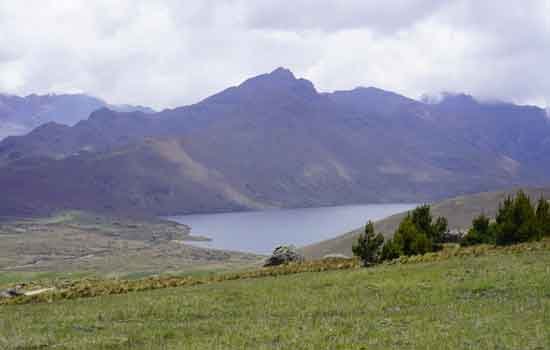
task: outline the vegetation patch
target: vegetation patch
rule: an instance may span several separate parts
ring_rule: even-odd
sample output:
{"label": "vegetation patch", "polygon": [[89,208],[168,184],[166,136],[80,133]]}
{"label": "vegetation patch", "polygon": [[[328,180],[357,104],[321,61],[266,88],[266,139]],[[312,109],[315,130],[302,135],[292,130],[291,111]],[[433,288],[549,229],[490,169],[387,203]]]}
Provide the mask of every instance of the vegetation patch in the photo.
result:
{"label": "vegetation patch", "polygon": [[503,202],[499,204],[495,220],[491,222],[489,217],[482,213],[473,220],[472,227],[467,234],[462,240],[461,245],[491,244],[508,245],[523,242],[538,240],[546,236],[550,236],[550,205],[546,199],[541,196],[536,206],[532,204],[530,197],[520,190],[517,194],[515,198],[508,196]]}
{"label": "vegetation patch", "polygon": [[[139,292],[168,288],[181,287],[187,287],[236,280],[264,278],[311,272],[357,269],[363,266],[363,262],[357,258],[351,259],[332,258],[320,260],[293,263],[272,267],[228,273],[197,274],[180,276],[170,275],[133,279],[111,279],[87,278],[72,280],[60,280],[28,282],[21,285],[29,290],[53,287],[54,291],[37,295],[0,299],[0,305],[38,303],[49,303],[65,299],[73,299]],[[384,262],[384,265],[396,265],[439,262],[454,258],[467,258],[479,256],[489,256],[519,254],[550,251],[550,238],[537,242],[532,242],[508,246],[482,245],[462,247],[457,244],[446,244],[440,251],[428,253],[422,255],[404,256]],[[326,288],[325,284],[318,288]]]}
{"label": "vegetation patch", "polygon": [[[329,349],[355,350],[364,349],[546,349],[550,343],[550,253],[550,242],[541,241],[503,247],[489,246],[461,247],[453,244],[434,254],[425,254],[424,259],[440,254],[437,262],[414,261],[414,257],[368,268],[354,268],[344,264],[338,272],[325,270],[345,262],[316,262],[243,272],[237,275],[214,276],[225,282],[197,284],[187,288],[169,288],[70,300],[55,299],[54,303],[0,306],[0,348],[9,350],[38,348],[87,349]],[[278,278],[243,278],[248,275],[276,276]],[[357,259],[354,267],[361,265]]]}

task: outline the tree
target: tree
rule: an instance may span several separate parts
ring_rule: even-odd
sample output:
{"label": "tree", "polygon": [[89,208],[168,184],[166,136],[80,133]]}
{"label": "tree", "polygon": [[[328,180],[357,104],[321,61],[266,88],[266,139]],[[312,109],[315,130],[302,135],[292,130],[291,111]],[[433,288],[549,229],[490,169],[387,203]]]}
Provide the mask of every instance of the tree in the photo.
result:
{"label": "tree", "polygon": [[414,221],[413,216],[408,215],[400,224],[397,230],[394,235],[393,242],[399,247],[399,251],[404,255],[413,255],[417,253],[416,249],[416,241],[418,237],[421,233],[416,226]]}
{"label": "tree", "polygon": [[386,242],[383,246],[381,254],[381,260],[392,260],[398,258],[402,253],[399,246],[391,239],[386,241]]}
{"label": "tree", "polygon": [[434,233],[434,237],[433,235],[434,242],[440,243],[443,242],[443,238],[446,233],[447,233],[448,229],[448,222],[446,218],[444,217],[438,217],[435,224],[433,225]]}
{"label": "tree", "polygon": [[370,220],[365,227],[364,233],[359,236],[357,241],[352,247],[353,254],[359,257],[363,262],[364,266],[369,266],[376,263],[380,260],[380,249],[384,241],[383,235],[379,233],[375,234],[374,224]]}
{"label": "tree", "polygon": [[520,190],[517,195],[514,202],[514,220],[517,227],[517,242],[524,242],[536,239],[540,239],[540,234],[536,220],[535,211],[530,199],[524,192]]}
{"label": "tree", "polygon": [[426,234],[419,232],[419,233],[415,238],[412,244],[412,250],[414,255],[420,254],[424,254],[430,252],[434,250],[434,245],[432,241],[428,238]]}
{"label": "tree", "polygon": [[520,190],[514,199],[507,197],[501,206],[500,204],[496,218],[496,243],[499,245],[506,245],[533,240],[541,238],[541,231],[536,217],[534,208],[531,203],[530,199],[524,192]]}
{"label": "tree", "polygon": [[539,227],[540,233],[544,236],[550,236],[550,205],[548,201],[541,196],[538,202],[536,212],[536,216],[537,224]]}
{"label": "tree", "polygon": [[499,204],[495,220],[491,224],[489,218],[482,214],[474,219],[472,223],[472,227],[460,243],[463,245],[470,245],[486,243],[495,243],[498,245],[507,245],[541,239],[543,235],[550,235],[550,203],[541,197],[538,202],[536,208],[532,204],[530,198],[520,189],[514,197],[508,196]]}
{"label": "tree", "polygon": [[424,232],[430,239],[434,235],[433,231],[434,227],[432,225],[432,217],[429,205],[423,205],[415,208],[412,212],[411,218],[412,222],[415,226],[420,232]]}
{"label": "tree", "polygon": [[433,219],[431,213],[431,209],[429,205],[423,205],[416,208],[412,211],[411,218],[413,223],[419,232],[423,232],[432,243],[442,243],[444,234],[447,230],[448,223],[446,218],[442,217],[438,217],[434,224]]}
{"label": "tree", "polygon": [[402,255],[409,255],[424,254],[438,249],[443,241],[444,235],[447,231],[447,219],[443,217],[438,217],[434,223],[429,205],[423,205],[416,208],[403,219],[395,232],[392,240],[388,240],[382,249],[381,257],[384,261],[394,259]]}
{"label": "tree", "polygon": [[490,225],[490,218],[484,215],[485,214],[481,214],[472,220],[472,228],[468,232],[463,238],[460,245],[469,246],[467,245],[485,244],[489,244],[494,243],[495,239],[494,233],[494,225]]}

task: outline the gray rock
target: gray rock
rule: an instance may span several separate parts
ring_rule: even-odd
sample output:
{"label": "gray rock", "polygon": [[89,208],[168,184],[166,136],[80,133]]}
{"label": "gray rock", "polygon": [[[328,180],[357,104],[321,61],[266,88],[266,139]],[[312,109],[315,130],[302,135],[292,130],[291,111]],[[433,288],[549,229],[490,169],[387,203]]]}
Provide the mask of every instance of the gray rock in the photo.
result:
{"label": "gray rock", "polygon": [[297,252],[293,246],[280,246],[275,249],[270,257],[265,261],[264,266],[265,267],[271,266],[275,266],[285,264],[292,262],[302,262],[305,260],[303,256]]}
{"label": "gray rock", "polygon": [[0,298],[11,298],[23,295],[24,294],[20,292],[16,289],[8,289],[0,291]]}

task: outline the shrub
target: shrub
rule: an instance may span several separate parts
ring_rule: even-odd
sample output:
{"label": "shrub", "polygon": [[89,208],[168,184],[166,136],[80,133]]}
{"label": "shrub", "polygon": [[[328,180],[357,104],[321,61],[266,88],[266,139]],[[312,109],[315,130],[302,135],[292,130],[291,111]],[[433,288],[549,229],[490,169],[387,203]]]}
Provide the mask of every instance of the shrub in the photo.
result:
{"label": "shrub", "polygon": [[387,260],[394,259],[402,255],[408,256],[412,255],[423,254],[439,250],[444,239],[445,234],[447,231],[447,219],[443,217],[438,217],[434,223],[429,205],[423,205],[416,208],[403,219],[395,233],[393,239],[387,241],[382,250],[382,259]]}
{"label": "shrub", "polygon": [[461,240],[461,245],[492,244],[503,245],[507,245],[536,240],[540,240],[545,235],[550,235],[550,204],[545,199],[541,197],[538,202],[536,208],[532,204],[530,198],[524,192],[519,190],[515,197],[507,196],[503,202],[499,204],[495,222],[490,223],[490,219],[483,214],[475,218],[472,222],[472,227],[466,236]]}
{"label": "shrub", "polygon": [[541,235],[541,231],[536,219],[535,211],[528,196],[524,192],[520,190],[514,199],[507,197],[503,204],[499,206],[496,218],[496,229],[495,240],[497,245],[506,245],[540,239]]}
{"label": "shrub", "polygon": [[365,232],[359,236],[357,241],[352,247],[353,254],[357,256],[362,260],[364,265],[367,266],[377,263],[380,259],[380,248],[384,242],[384,238],[381,233],[375,234],[374,225],[370,220],[365,227]]}
{"label": "shrub", "polygon": [[540,232],[543,236],[550,236],[550,205],[547,200],[541,197],[538,202],[536,212],[536,218],[538,226],[539,226]]}
{"label": "shrub", "polygon": [[402,255],[402,253],[399,246],[391,239],[387,241],[386,242],[383,246],[381,254],[381,260],[392,260],[398,258]]}
{"label": "shrub", "polygon": [[431,209],[429,205],[423,205],[414,209],[410,215],[412,222],[418,231],[426,235],[427,238],[433,243],[441,243],[444,235],[447,231],[448,222],[446,218],[442,217],[438,217],[434,223],[431,213]]}
{"label": "shrub", "polygon": [[397,230],[394,235],[393,239],[394,243],[398,246],[401,253],[405,255],[414,255],[417,253],[416,248],[417,246],[416,241],[421,234],[422,234],[413,221],[413,219],[411,216],[407,216],[400,224]]}
{"label": "shrub", "polygon": [[463,238],[460,243],[464,246],[468,246],[480,244],[495,244],[495,224],[490,224],[490,218],[482,214],[473,219],[472,224],[472,228],[468,232]]}

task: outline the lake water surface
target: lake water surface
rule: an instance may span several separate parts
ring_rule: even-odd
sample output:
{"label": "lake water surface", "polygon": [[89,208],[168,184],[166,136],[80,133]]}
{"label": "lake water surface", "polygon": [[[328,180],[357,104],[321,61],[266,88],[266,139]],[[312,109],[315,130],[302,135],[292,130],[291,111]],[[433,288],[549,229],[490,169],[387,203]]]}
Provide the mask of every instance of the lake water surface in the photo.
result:
{"label": "lake water surface", "polygon": [[297,209],[273,210],[249,212],[186,215],[169,217],[168,219],[191,226],[191,234],[209,237],[213,241],[203,242],[193,242],[192,244],[210,248],[268,254],[278,245],[289,245],[302,246],[331,238],[364,225],[369,220],[377,220],[404,211],[414,208],[416,204],[374,204],[372,205],[358,205]]}

